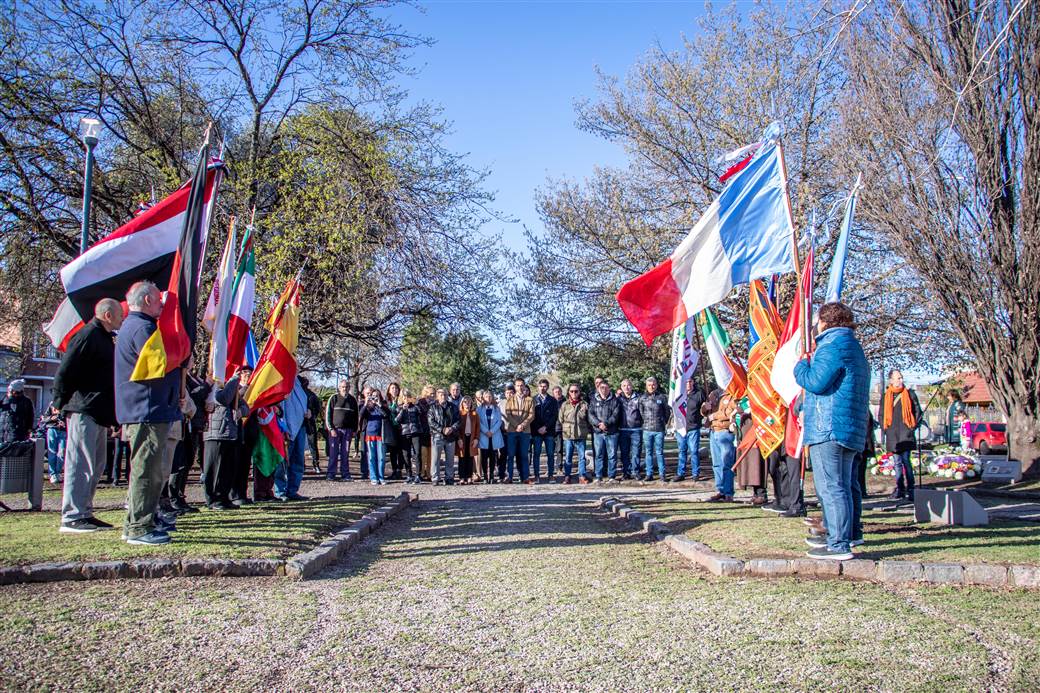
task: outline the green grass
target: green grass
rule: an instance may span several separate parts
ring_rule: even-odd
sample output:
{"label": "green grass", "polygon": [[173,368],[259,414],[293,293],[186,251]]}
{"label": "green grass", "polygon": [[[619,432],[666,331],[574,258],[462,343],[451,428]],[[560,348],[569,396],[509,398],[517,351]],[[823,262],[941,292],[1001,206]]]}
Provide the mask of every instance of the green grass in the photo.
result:
{"label": "green grass", "polygon": [[[353,522],[379,502],[378,498],[330,497],[297,502],[256,504],[235,511],[219,512],[205,510],[180,517],[171,543],[161,547],[131,546],[119,540],[120,529],[126,513],[121,508],[98,511],[96,516],[116,526],[115,530],[84,534],[62,534],[58,532],[60,514],[56,512],[21,512],[0,514],[0,562],[10,565],[44,562],[128,559],[152,557],[265,558],[284,558],[311,548],[333,531]],[[117,497],[121,504],[126,489],[99,490],[97,508]]]}
{"label": "green grass", "polygon": [[[864,515],[865,545],[856,552],[862,558],[939,562],[943,561],[1040,564],[1040,524],[997,520],[986,527],[955,527],[914,523],[911,516],[889,512],[867,510]],[[761,557],[776,558],[802,557],[807,549],[804,543],[805,529],[800,519],[786,519],[747,505],[716,504],[688,501],[641,499],[634,497],[627,500],[636,508],[654,515],[667,524],[673,532],[682,533],[723,553],[741,558]]]}

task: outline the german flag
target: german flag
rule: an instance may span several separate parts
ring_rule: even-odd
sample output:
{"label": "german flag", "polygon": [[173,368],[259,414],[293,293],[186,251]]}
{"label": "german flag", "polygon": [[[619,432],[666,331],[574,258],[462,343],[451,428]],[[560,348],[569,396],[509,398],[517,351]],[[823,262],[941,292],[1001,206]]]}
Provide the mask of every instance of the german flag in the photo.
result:
{"label": "german flag", "polygon": [[297,373],[295,354],[297,345],[300,296],[300,274],[288,282],[266,322],[271,332],[257,363],[244,398],[250,409],[277,404],[286,398],[293,389]]}
{"label": "german flag", "polygon": [[760,452],[764,458],[777,449],[784,440],[785,426],[785,405],[780,396],[773,388],[770,378],[781,329],[780,318],[768,295],[764,282],[758,278],[750,283],[750,348],[747,372],[748,378],[748,393],[755,433]]}
{"label": "german flag", "polygon": [[206,211],[206,181],[210,136],[207,130],[189,192],[179,244],[175,254],[163,309],[157,321],[157,328],[142,347],[137,363],[130,379],[136,381],[142,381],[161,378],[182,365],[190,355],[197,335],[197,312],[199,279],[208,223]]}

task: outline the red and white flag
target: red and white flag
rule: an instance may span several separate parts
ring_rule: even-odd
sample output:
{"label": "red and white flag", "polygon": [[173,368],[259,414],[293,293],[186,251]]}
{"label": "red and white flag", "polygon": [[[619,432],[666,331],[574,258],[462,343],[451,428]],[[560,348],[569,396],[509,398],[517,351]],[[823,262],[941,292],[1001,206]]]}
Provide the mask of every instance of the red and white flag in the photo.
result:
{"label": "red and white flag", "polygon": [[786,323],[779,339],[779,346],[776,353],[770,375],[770,384],[789,408],[803,390],[795,381],[794,368],[805,351],[801,336],[802,315],[805,314],[806,320],[810,319],[812,306],[814,251],[811,246],[802,271],[801,282],[795,299],[788,314]]}
{"label": "red and white flag", "polygon": [[[126,292],[133,283],[140,280],[151,280],[164,292],[167,288],[181,237],[191,185],[189,180],[168,197],[144,211],[91,247],[64,267],[59,273],[67,295],[59,306],[50,322],[43,325],[43,329],[55,347],[62,351],[71,337],[93,316],[95,304],[103,298],[124,299]],[[205,199],[209,201],[219,186],[223,165],[219,160],[209,163],[206,180]],[[208,228],[208,216],[203,222],[203,228]]]}

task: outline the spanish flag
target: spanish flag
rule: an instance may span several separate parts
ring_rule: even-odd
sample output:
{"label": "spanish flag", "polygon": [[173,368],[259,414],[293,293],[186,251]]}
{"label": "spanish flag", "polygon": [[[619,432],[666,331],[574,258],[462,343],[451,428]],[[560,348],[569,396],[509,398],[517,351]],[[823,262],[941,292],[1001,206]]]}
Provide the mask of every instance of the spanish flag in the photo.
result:
{"label": "spanish flag", "polygon": [[141,381],[161,378],[179,367],[188,359],[196,339],[198,290],[203,250],[208,229],[206,186],[210,135],[207,129],[188,197],[180,239],[174,258],[163,309],[157,320],[157,328],[142,347],[136,366],[130,380]]}
{"label": "spanish flag", "polygon": [[298,329],[300,294],[300,274],[288,282],[266,322],[271,332],[257,363],[245,395],[245,401],[250,409],[277,404],[286,398],[293,389],[297,373],[295,355],[298,339]]}

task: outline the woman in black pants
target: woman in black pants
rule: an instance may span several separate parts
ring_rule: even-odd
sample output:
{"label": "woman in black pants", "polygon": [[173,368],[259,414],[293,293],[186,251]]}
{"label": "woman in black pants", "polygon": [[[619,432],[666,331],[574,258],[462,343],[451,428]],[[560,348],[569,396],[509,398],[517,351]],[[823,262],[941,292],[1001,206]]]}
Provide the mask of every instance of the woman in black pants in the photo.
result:
{"label": "woman in black pants", "polygon": [[412,483],[421,483],[420,469],[421,465],[421,437],[420,412],[413,395],[406,388],[401,395],[403,402],[398,408],[395,420],[400,432],[400,438],[398,442],[398,449],[403,456],[402,466],[407,469],[406,481]]}

